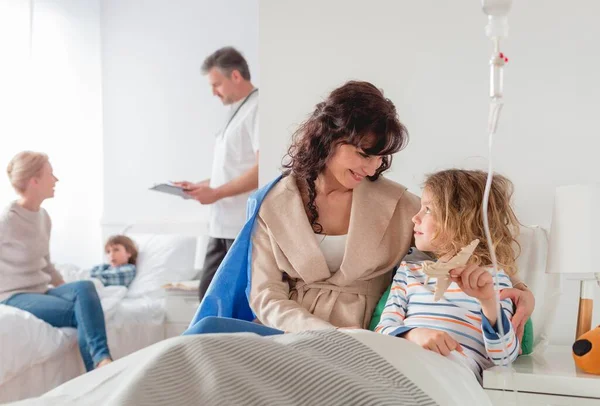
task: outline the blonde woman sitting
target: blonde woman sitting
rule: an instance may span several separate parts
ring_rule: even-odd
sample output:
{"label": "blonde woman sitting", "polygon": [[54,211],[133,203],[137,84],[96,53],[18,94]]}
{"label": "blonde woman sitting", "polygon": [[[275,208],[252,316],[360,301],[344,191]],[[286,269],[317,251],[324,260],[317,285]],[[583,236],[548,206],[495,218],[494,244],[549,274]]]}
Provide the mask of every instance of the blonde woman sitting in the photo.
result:
{"label": "blonde woman sitting", "polygon": [[54,176],[52,167],[46,155],[41,153],[25,151],[16,155],[9,163],[7,173],[12,185],[20,196],[18,200],[9,204],[0,215],[0,303],[27,311],[55,327],[75,327],[78,331],[78,341],[82,357],[87,371],[111,362],[111,357],[107,342],[104,316],[100,301],[94,285],[91,281],[81,281],[66,283],[50,261],[49,246],[51,227],[50,215],[41,207],[42,201],[54,197],[54,188],[58,179]]}

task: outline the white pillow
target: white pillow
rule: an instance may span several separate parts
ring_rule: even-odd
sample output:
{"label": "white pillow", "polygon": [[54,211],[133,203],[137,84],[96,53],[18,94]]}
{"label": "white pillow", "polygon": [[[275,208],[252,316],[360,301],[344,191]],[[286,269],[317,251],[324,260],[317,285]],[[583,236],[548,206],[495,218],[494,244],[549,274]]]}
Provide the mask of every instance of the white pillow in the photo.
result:
{"label": "white pillow", "polygon": [[197,238],[192,236],[188,236],[168,234],[129,234],[128,236],[136,243],[139,253],[137,261],[137,273],[128,290],[127,297],[138,297],[146,295],[160,295],[162,291],[161,286],[167,283],[189,280],[193,279],[196,275],[195,263]]}
{"label": "white pillow", "polygon": [[546,262],[548,247],[548,235],[545,229],[538,226],[522,226],[517,239],[521,247],[521,253],[517,260],[518,276],[526,283],[536,299],[536,304],[532,319],[534,334],[534,351],[541,351],[549,344],[549,338],[556,311],[561,289],[560,285],[561,281],[559,274],[546,274]]}

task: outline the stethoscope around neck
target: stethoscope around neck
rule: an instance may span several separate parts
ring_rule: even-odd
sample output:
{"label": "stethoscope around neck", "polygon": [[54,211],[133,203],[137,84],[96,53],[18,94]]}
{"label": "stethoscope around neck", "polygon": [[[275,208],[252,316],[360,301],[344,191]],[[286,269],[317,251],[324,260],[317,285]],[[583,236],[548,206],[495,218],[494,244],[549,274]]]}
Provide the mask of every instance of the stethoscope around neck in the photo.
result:
{"label": "stethoscope around neck", "polygon": [[215,137],[218,138],[223,137],[226,132],[229,126],[240,110],[253,94],[258,93],[258,88],[255,88],[248,94],[236,109],[232,115],[231,115],[223,129],[216,132]]}

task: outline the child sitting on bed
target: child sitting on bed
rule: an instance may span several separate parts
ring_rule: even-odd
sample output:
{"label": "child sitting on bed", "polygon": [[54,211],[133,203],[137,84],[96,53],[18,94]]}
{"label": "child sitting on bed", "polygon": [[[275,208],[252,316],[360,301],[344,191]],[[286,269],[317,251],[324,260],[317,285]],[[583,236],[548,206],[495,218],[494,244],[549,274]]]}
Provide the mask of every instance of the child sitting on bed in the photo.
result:
{"label": "child sitting on bed", "polygon": [[117,235],[109,238],[105,245],[105,249],[109,262],[108,264],[101,264],[91,269],[91,277],[99,279],[105,286],[123,286],[128,287],[133,280],[136,274],[136,263],[138,252],[135,243],[129,238],[123,235]]}
{"label": "child sitting on bed", "polygon": [[[421,203],[421,209],[413,218],[415,243],[419,250],[429,252],[442,261],[447,261],[477,238],[480,242],[466,266],[450,270],[451,284],[439,302],[434,302],[435,278],[429,278],[421,271],[420,263],[402,263],[394,276],[390,294],[378,325],[375,331],[409,340],[425,348],[456,360],[470,368],[481,382],[483,370],[492,366],[506,364],[505,345],[511,362],[518,356],[519,344],[510,321],[513,309],[512,302],[508,299],[502,301],[501,320],[497,319],[496,295],[494,286],[493,269],[482,222],[482,203],[487,176],[485,172],[452,169],[429,175],[425,183]],[[493,179],[489,202],[488,216],[491,235],[494,242],[499,271],[498,275],[501,289],[512,287],[509,277],[516,271],[513,247],[514,238],[511,232],[519,223],[510,205],[513,187],[509,180],[496,174]],[[503,325],[504,337],[500,337],[498,323]]]}

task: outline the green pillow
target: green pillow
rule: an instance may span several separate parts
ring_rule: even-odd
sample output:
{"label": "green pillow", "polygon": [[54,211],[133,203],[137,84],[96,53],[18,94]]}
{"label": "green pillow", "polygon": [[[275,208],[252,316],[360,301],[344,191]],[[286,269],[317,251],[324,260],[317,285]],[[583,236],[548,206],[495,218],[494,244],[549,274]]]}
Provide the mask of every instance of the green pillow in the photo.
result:
{"label": "green pillow", "polygon": [[[527,355],[532,353],[533,349],[533,327],[532,323],[531,318],[525,324],[523,339],[521,343],[522,355]],[[381,298],[378,303],[375,309],[369,326],[369,330],[374,331],[378,324],[385,306],[391,289],[391,284]]]}
{"label": "green pillow", "polygon": [[533,327],[531,318],[529,318],[524,327],[524,333],[522,339],[521,345],[522,355],[530,355],[533,351],[533,346],[534,340],[533,335],[534,335],[533,331]]}
{"label": "green pillow", "polygon": [[380,320],[383,311],[386,304],[392,285],[390,284],[380,299],[375,309],[369,326],[369,330],[374,331]]}

